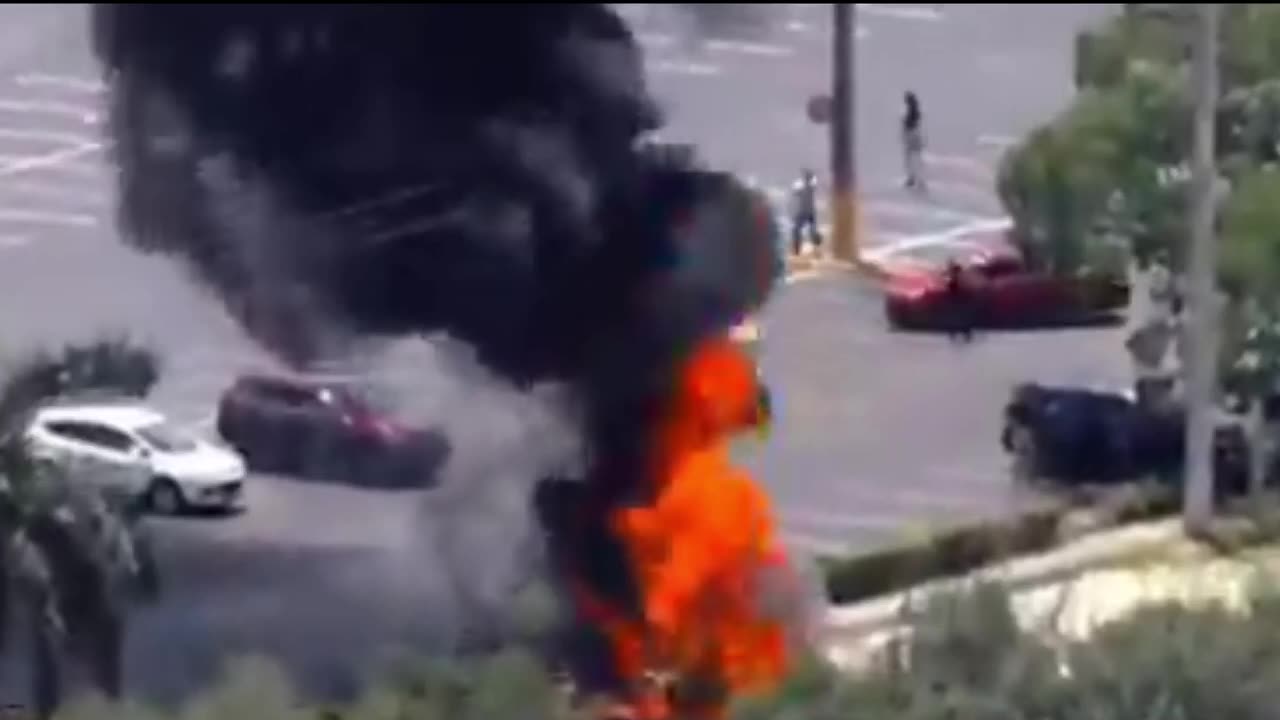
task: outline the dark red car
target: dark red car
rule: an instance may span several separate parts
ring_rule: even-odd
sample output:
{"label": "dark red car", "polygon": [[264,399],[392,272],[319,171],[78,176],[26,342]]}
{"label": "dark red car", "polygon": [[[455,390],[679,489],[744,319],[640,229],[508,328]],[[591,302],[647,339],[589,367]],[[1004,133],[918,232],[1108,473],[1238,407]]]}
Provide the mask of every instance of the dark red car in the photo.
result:
{"label": "dark red car", "polygon": [[[970,247],[950,256],[961,266],[969,293],[973,321],[980,327],[1011,327],[1094,320],[1113,314],[1126,307],[1129,301],[1129,286],[1124,278],[1085,272],[1071,276],[1062,276],[1029,268],[1016,251],[1003,247]],[[942,329],[954,314],[953,297],[947,290],[946,259],[939,262],[898,262],[892,266],[886,288],[885,313],[891,327],[907,329]]]}
{"label": "dark red car", "polygon": [[417,487],[428,485],[449,451],[442,433],[408,427],[375,406],[355,383],[340,380],[259,375],[241,376],[223,395],[218,409],[217,428],[219,435],[243,455],[252,470],[289,473],[308,477],[339,480],[365,485],[389,487]]}

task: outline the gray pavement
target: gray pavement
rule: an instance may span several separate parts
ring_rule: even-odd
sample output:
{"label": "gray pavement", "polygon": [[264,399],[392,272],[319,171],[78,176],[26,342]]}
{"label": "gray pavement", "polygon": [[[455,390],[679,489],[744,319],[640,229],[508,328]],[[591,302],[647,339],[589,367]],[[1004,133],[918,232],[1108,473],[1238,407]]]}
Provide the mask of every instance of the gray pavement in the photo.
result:
{"label": "gray pavement", "polygon": [[[1002,512],[1029,499],[1010,493],[997,444],[999,406],[1012,383],[1026,379],[1119,383],[1126,373],[1117,331],[1080,330],[986,336],[970,348],[956,349],[937,337],[889,333],[873,293],[830,277],[788,284],[765,314],[764,366],[778,394],[779,418],[772,442],[742,452],[774,494],[787,538],[801,551],[826,551],[883,539],[905,525]],[[6,5],[0,13],[0,355],[119,329],[160,348],[169,366],[155,402],[179,421],[206,427],[216,395],[239,370],[272,365],[172,263],[126,250],[112,231],[110,173],[97,127],[100,93],[81,28],[86,13],[83,5]],[[260,650],[284,657],[317,688],[341,688],[337,680],[395,647],[438,640],[454,623],[438,621],[454,609],[445,566],[429,548],[434,516],[420,516],[423,498],[254,477],[248,513],[235,518],[165,521],[156,528],[171,587],[165,603],[140,615],[130,649],[130,674],[154,694],[179,694],[228,651]],[[1069,98],[1071,31],[1100,12],[1100,6],[864,5],[859,9],[859,169],[872,241],[881,245],[923,240],[999,214],[989,183],[1001,144],[1047,116]],[[638,23],[657,91],[671,114],[670,137],[697,142],[712,162],[755,177],[776,192],[803,163],[822,169],[823,134],[803,118],[803,100],[826,85],[827,37],[823,5],[762,5],[754,25],[714,29],[700,46],[682,41],[678,22],[654,9]],[[929,136],[933,197],[920,200],[900,190],[896,128],[901,91],[909,87],[921,93]],[[425,397],[440,390],[430,370],[412,364]],[[497,512],[475,525],[506,526],[511,517]]]}

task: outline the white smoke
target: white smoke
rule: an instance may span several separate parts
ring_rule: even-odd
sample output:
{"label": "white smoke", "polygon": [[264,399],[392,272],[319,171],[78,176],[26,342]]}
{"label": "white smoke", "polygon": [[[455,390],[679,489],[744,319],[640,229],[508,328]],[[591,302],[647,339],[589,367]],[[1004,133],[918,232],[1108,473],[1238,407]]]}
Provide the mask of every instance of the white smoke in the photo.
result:
{"label": "white smoke", "polygon": [[450,444],[450,453],[435,485],[424,495],[413,540],[416,554],[434,554],[449,576],[463,630],[500,636],[520,621],[515,601],[545,577],[542,534],[532,513],[531,498],[536,482],[548,476],[581,477],[585,460],[582,429],[573,397],[563,384],[543,384],[524,391],[481,366],[467,346],[436,335],[428,340],[400,343],[384,355],[369,375],[376,379],[376,392],[401,420],[415,427],[440,429]]}

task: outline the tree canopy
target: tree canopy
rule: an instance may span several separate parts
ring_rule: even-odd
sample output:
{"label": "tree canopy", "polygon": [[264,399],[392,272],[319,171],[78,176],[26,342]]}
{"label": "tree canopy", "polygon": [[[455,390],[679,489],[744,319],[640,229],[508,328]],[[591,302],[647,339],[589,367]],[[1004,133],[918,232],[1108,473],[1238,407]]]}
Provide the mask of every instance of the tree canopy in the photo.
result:
{"label": "tree canopy", "polygon": [[[1073,104],[1012,149],[1003,160],[997,188],[1001,199],[1014,222],[1014,237],[1033,256],[1056,270],[1069,271],[1088,261],[1099,243],[1123,242],[1141,262],[1159,252],[1179,264],[1186,244],[1188,166],[1193,108],[1188,96],[1188,13],[1182,5],[1128,5],[1127,12],[1081,35],[1076,46],[1076,80],[1079,92]],[[1222,17],[1221,98],[1218,108],[1217,154],[1224,179],[1236,185],[1277,160],[1280,143],[1280,7],[1247,4],[1226,6]],[[1272,184],[1249,180],[1252,196],[1278,189]],[[1224,246],[1234,243],[1233,231],[1242,227],[1242,216],[1222,234]],[[1257,206],[1260,200],[1254,197],[1239,200]]]}
{"label": "tree canopy", "polygon": [[[1120,246],[1140,265],[1159,255],[1180,270],[1188,247],[1191,134],[1193,114],[1189,71],[1192,5],[1129,4],[1124,12],[1077,37],[1075,64],[1077,96],[1069,107],[1030,134],[1003,157],[997,182],[999,196],[1013,222],[1012,236],[1029,258],[1056,272],[1071,272],[1096,263],[1101,249]],[[1224,373],[1259,390],[1280,372],[1280,334],[1280,167],[1280,6],[1235,3],[1222,7],[1219,66],[1221,91],[1217,107],[1216,153],[1223,195],[1219,219],[1220,286],[1230,300],[1222,332]]]}

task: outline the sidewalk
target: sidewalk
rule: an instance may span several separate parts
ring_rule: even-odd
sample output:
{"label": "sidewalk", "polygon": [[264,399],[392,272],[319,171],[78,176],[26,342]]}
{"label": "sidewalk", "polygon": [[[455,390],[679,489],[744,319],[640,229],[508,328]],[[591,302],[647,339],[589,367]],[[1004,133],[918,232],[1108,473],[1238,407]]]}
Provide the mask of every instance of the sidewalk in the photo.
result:
{"label": "sidewalk", "polygon": [[1254,582],[1280,578],[1280,545],[1267,545],[1233,556],[1218,555],[1202,545],[1186,539],[1178,520],[1166,520],[1093,535],[1044,555],[1023,558],[979,572],[966,579],[936,582],[905,593],[828,611],[826,630],[827,657],[835,664],[852,670],[862,666],[884,645],[905,631],[904,611],[931,593],[960,589],[967,581],[984,580],[1002,583],[1011,591],[1014,610],[1024,628],[1049,632],[1072,638],[1083,638],[1101,624],[1119,618],[1143,606],[1173,601],[1190,605],[1216,601],[1237,609]]}
{"label": "sidewalk", "polygon": [[888,280],[888,273],[880,264],[864,259],[850,262],[823,255],[810,255],[792,256],[785,257],[785,283],[791,283],[820,275],[841,274],[848,274],[880,282]]}

